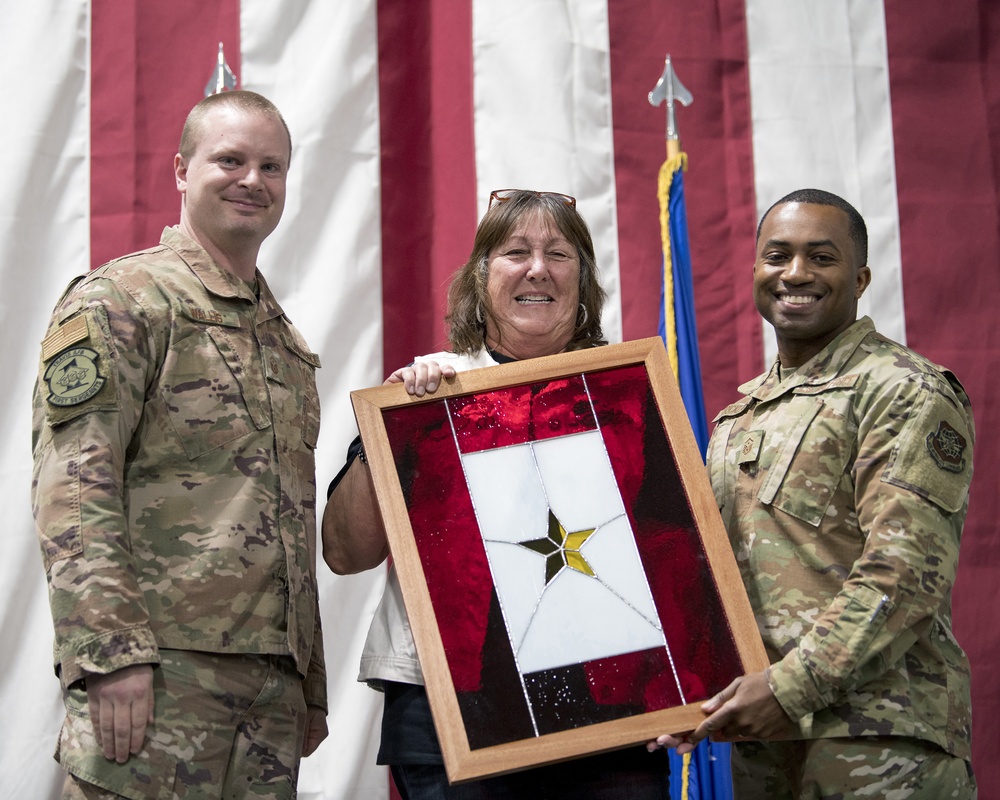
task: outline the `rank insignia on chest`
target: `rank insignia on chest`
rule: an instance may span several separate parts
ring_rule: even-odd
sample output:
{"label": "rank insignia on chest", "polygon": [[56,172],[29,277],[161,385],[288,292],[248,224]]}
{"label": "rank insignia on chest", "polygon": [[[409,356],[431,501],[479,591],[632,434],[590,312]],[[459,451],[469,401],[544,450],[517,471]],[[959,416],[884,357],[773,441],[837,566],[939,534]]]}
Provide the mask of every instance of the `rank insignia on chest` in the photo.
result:
{"label": "rank insignia on chest", "polygon": [[737,464],[753,463],[758,460],[763,440],[763,431],[756,430],[747,432],[738,441]]}
{"label": "rank insignia on chest", "polygon": [[953,427],[947,422],[942,420],[935,431],[929,434],[926,439],[928,450],[938,467],[951,472],[960,473],[965,469],[966,462],[964,458],[964,452],[967,445],[966,439]]}

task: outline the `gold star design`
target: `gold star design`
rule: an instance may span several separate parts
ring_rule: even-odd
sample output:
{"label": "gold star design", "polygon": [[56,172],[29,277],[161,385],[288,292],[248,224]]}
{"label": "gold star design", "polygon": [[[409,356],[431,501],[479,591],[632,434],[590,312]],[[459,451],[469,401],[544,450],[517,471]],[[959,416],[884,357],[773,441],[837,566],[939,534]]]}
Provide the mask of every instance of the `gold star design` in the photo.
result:
{"label": "gold star design", "polygon": [[580,551],[583,545],[595,531],[595,528],[572,532],[568,532],[550,509],[549,513],[547,537],[519,543],[525,547],[546,557],[546,585],[554,579],[565,566],[592,577],[596,574]]}

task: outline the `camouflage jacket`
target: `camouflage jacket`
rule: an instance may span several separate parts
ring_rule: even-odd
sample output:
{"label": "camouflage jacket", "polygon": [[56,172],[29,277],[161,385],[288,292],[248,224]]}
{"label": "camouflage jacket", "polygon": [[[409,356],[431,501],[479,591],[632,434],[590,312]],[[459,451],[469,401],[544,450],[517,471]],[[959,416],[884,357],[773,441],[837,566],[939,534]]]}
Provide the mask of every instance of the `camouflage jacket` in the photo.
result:
{"label": "camouflage jacket", "polygon": [[718,414],[707,457],[710,477],[772,665],[769,682],[780,704],[797,724],[802,738],[899,735],[932,741],[953,754],[969,760],[971,723],[969,663],[952,635],[951,598],[972,471],[973,424],[968,397],[955,376],[877,333],[869,318],[864,317],[807,363],[779,380],[777,367],[739,388],[746,397]]}
{"label": "camouflage jacket", "polygon": [[304,675],[306,702],[326,708],[326,686],[315,577],[316,527],[314,453],[319,427],[319,406],[314,374],[320,363],[286,317],[258,272],[259,300],[247,284],[216,265],[202,248],[176,229],[167,228],[159,246],[116,260],[73,282],[56,307],[43,344],[33,412],[33,509],[47,575],[55,632],[55,668],[66,686],[90,673],[106,673],[134,663],[157,663],[158,647],[224,653],[291,654]]}

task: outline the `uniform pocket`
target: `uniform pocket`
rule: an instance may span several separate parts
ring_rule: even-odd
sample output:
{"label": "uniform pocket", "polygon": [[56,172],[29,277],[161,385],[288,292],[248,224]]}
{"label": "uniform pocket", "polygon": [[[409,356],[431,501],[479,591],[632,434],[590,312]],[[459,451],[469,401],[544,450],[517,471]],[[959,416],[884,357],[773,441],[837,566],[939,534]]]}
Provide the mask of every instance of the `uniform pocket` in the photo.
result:
{"label": "uniform pocket", "polygon": [[69,480],[61,481],[60,497],[47,496],[43,493],[34,499],[34,510],[45,567],[47,572],[55,562],[76,556],[83,552],[80,479],[80,448],[78,439],[73,438],[63,443],[62,448],[47,447],[36,461],[35,481],[37,485],[47,484],[49,479],[45,475],[57,472],[71,476]]}
{"label": "uniform pocket", "polygon": [[187,456],[192,459],[231,443],[269,425],[269,416],[266,412],[267,396],[259,366],[253,356],[253,342],[241,330],[231,334],[221,328],[203,327],[173,344],[164,363],[161,396],[166,405],[169,421]]}
{"label": "uniform pocket", "polygon": [[796,396],[787,409],[781,412],[790,422],[779,432],[771,432],[771,464],[768,476],[758,495],[759,500],[813,526],[819,526],[828,511],[836,491],[845,475],[853,451],[857,428],[850,416],[850,398],[848,392],[832,390],[814,394],[811,389]]}
{"label": "uniform pocket", "polygon": [[284,418],[291,421],[298,430],[305,445],[312,450],[317,446],[320,426],[320,409],[314,374],[320,366],[319,357],[309,350],[294,328],[289,328],[281,332],[279,339],[282,347],[269,351],[268,379],[281,385],[281,389],[273,390],[272,397],[282,396],[286,405]]}

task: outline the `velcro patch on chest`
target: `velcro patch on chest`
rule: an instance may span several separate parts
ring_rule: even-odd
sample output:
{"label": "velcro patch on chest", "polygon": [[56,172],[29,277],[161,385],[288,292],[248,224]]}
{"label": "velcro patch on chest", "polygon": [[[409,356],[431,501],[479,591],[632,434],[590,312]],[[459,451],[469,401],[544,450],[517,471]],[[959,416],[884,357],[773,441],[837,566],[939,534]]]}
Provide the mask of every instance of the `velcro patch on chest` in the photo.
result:
{"label": "velcro patch on chest", "polygon": [[761,449],[763,442],[763,431],[759,430],[753,430],[746,433],[742,438],[737,455],[737,464],[754,463],[759,459]]}

